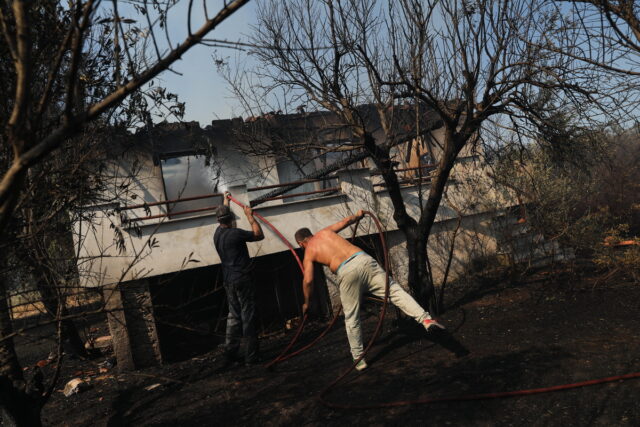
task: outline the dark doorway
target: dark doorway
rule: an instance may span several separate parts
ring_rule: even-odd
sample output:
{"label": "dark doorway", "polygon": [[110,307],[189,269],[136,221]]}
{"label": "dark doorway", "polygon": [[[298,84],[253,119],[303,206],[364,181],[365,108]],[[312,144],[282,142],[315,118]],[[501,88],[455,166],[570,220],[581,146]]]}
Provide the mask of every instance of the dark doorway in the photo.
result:
{"label": "dark doorway", "polygon": [[[161,350],[165,361],[172,362],[183,360],[209,352],[224,343],[227,311],[226,296],[222,282],[221,266],[210,266],[157,277],[152,280],[151,290]],[[253,277],[256,288],[259,333],[264,336],[285,330],[287,321],[299,317],[303,298],[301,285],[303,276],[291,252],[282,252],[253,259]],[[315,284],[314,297],[311,312],[314,316],[325,318],[330,316],[331,312],[325,277],[321,268],[315,270]]]}

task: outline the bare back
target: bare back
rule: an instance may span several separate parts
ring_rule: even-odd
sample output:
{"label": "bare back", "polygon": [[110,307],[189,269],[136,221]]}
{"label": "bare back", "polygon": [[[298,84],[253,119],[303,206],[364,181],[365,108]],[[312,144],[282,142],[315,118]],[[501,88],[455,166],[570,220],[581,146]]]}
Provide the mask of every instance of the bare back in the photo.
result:
{"label": "bare back", "polygon": [[324,229],[319,231],[311,237],[305,250],[305,258],[310,257],[311,261],[320,263],[329,267],[334,274],[341,263],[354,254],[362,250],[360,248],[352,244],[334,232],[328,229]]}

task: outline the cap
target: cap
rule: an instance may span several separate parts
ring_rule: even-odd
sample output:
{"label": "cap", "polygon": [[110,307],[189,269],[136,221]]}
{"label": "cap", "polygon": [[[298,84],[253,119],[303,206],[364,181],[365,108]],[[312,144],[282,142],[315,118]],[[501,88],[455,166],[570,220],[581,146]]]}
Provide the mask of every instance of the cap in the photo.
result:
{"label": "cap", "polygon": [[217,212],[216,214],[219,221],[222,219],[226,219],[232,216],[232,213],[229,207],[230,206],[223,205],[219,207],[218,206]]}

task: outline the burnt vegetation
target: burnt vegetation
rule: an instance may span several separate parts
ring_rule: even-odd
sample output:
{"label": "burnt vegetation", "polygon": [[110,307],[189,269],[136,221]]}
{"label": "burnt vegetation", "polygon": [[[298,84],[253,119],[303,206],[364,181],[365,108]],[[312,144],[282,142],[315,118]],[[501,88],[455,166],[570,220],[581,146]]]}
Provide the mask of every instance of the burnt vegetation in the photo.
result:
{"label": "burnt vegetation", "polygon": [[[256,2],[257,21],[246,44],[215,39],[215,29],[249,1],[208,2],[71,0],[64,5],[57,1],[0,0],[0,276],[0,406],[3,425],[122,423],[254,423],[264,419],[277,423],[405,422],[514,424],[522,422],[632,424],[638,420],[637,385],[616,384],[600,392],[570,392],[559,400],[516,401],[513,408],[466,403],[454,415],[447,404],[413,410],[393,408],[354,413],[325,410],[313,398],[344,368],[344,337],[335,328],[320,347],[292,360],[278,376],[253,368],[222,373],[215,370],[224,331],[225,301],[214,267],[158,277],[147,296],[157,315],[160,334],[169,337],[163,348],[165,366],[113,377],[112,349],[96,350],[93,339],[106,332],[105,318],[126,314],[113,310],[102,289],[88,288],[86,278],[107,254],[81,257],[78,224],[93,223],[98,207],[107,213],[119,250],[133,249],[133,260],[115,285],[115,289],[158,244],[151,231],[143,248],[132,248],[128,236],[144,234],[135,224],[124,230],[119,204],[138,204],[133,188],[141,166],[132,161],[123,176],[121,161],[149,149],[150,140],[172,139],[171,125],[191,135],[208,168],[216,158],[205,130],[182,124],[157,126],[160,120],[181,122],[186,106],[157,79],[195,45],[237,49],[256,60],[251,70],[232,66],[216,51],[211,73],[217,66],[244,110],[244,120],[230,122],[225,132],[245,156],[291,162],[304,180],[323,180],[322,190],[330,190],[340,169],[370,166],[391,200],[390,218],[406,241],[406,282],[419,303],[448,320],[460,342],[429,340],[408,328],[394,328],[404,320],[393,312],[371,359],[372,376],[358,376],[331,392],[328,399],[358,401],[370,405],[415,397],[412,393],[456,395],[540,386],[629,372],[637,366],[640,263],[640,141],[638,124],[640,7],[634,0],[395,0],[305,0]],[[550,264],[501,252],[455,267],[454,249],[474,240],[461,231],[462,219],[489,195],[485,184],[465,182],[475,201],[466,203],[454,194],[456,164],[476,160],[491,181],[491,191],[518,203],[500,219],[531,234],[530,242],[552,248]],[[262,313],[265,357],[275,357],[287,342],[299,316],[297,294],[282,294],[283,283],[301,279],[281,254],[257,262],[257,271],[267,282],[259,297],[271,303]],[[69,379],[79,376],[94,379],[82,402],[58,393]],[[187,34],[183,41],[170,38],[168,29],[177,3],[185,6]],[[331,307],[322,307],[300,343],[308,343],[321,331]],[[447,228],[438,228],[437,215],[444,206],[455,213]],[[415,172],[402,171],[396,159],[417,154]],[[299,187],[301,183],[261,194],[255,205]],[[595,403],[588,411],[574,412],[575,401],[591,397]],[[365,328],[370,333],[379,305],[368,305]],[[380,244],[364,237],[360,243],[375,255]],[[555,258],[557,248],[570,248],[572,256]],[[417,196],[409,198],[404,188],[416,185]],[[190,267],[201,261],[190,256],[182,262]]]}

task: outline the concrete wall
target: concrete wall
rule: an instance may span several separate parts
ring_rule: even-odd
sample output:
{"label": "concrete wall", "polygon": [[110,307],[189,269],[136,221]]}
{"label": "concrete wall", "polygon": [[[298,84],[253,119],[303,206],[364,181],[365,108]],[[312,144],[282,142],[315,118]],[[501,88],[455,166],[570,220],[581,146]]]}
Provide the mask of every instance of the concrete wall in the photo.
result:
{"label": "concrete wall", "polygon": [[[449,261],[449,256],[452,244],[454,243],[451,263],[448,274],[448,280],[453,280],[462,276],[474,267],[474,263],[480,262],[495,253],[496,249],[497,237],[492,224],[492,214],[486,213],[463,217],[458,228],[458,219],[451,219],[435,223],[428,245],[428,251],[435,285],[441,284]],[[407,278],[408,274],[408,255],[404,236],[399,232],[388,233],[388,241],[390,248],[390,258],[394,276],[398,282],[406,288],[408,288]]]}
{"label": "concrete wall", "polygon": [[[123,222],[118,214],[118,203],[86,208],[92,219],[76,223],[76,245],[80,245],[81,259],[79,266],[82,282],[86,286],[99,286],[170,273],[192,268],[218,264],[219,258],[212,244],[212,236],[217,224],[213,210],[186,218],[162,218],[133,222]],[[392,218],[393,208],[386,190],[374,190],[368,169],[341,171],[339,178],[342,193],[306,200],[284,203],[280,200],[259,206],[254,211],[266,218],[293,243],[293,235],[299,227],[309,227],[313,232],[321,229],[362,208],[370,210],[377,214],[392,238],[401,241],[402,237],[393,237],[397,227]],[[474,161],[458,163],[453,172],[453,179],[436,217],[436,232],[450,228],[449,221],[459,216],[470,217],[500,209],[511,204],[506,197],[492,188],[482,165]],[[233,173],[226,176],[227,187],[237,199],[245,203],[259,194],[246,192],[246,183],[260,182],[264,184],[275,181],[272,168],[267,176],[256,174],[265,166],[249,162],[238,154],[219,149],[219,157]],[[141,168],[129,190],[128,203],[150,202],[164,199],[159,169],[150,159],[139,161]],[[287,251],[287,246],[265,227],[266,240],[249,244],[250,256],[258,256]],[[428,184],[420,188],[416,186],[402,188],[405,204],[410,214],[417,219],[420,214],[420,206],[427,197]],[[164,211],[164,205],[144,210],[126,211],[129,217],[155,215]],[[240,207],[232,204],[239,228],[250,229]],[[377,232],[372,221],[364,221],[358,229],[358,235],[367,235]],[[483,225],[465,218],[463,232],[474,224],[486,229]],[[492,247],[488,242],[482,246]]]}
{"label": "concrete wall", "polygon": [[[85,208],[86,219],[75,224],[75,244],[80,253],[79,270],[82,285],[92,287],[103,287],[109,324],[120,369],[125,370],[162,363],[148,283],[149,278],[194,268],[219,264],[220,260],[212,244],[212,237],[217,224],[213,209],[187,217],[166,217],[136,221],[132,219],[166,213],[166,207],[162,205],[125,211],[127,218],[122,218],[120,208],[145,202],[150,203],[165,200],[161,168],[148,156],[128,156],[113,164],[114,181],[108,198],[115,202]],[[469,157],[456,164],[444,199],[437,214],[429,249],[435,280],[439,283],[445,270],[454,230],[458,227],[450,277],[454,278],[462,274],[474,259],[481,258],[495,251],[496,241],[491,222],[494,213],[512,204],[507,193],[494,189],[487,177],[484,166],[476,157]],[[381,180],[367,168],[343,171],[337,174],[341,193],[306,200],[288,201],[276,200],[261,205],[253,210],[267,219],[295,246],[293,235],[300,227],[308,227],[315,232],[361,209],[370,210],[378,216],[385,229],[395,279],[406,287],[408,260],[404,238],[393,220],[393,208],[387,190],[373,185]],[[269,158],[247,158],[234,149],[232,144],[218,145],[214,161],[221,172],[219,190],[228,190],[244,204],[270,190],[247,192],[248,187],[274,184],[280,182],[275,161]],[[264,225],[266,240],[248,244],[251,257],[287,252],[289,248]],[[405,205],[410,215],[418,219],[430,187],[426,184],[422,186],[407,186],[402,189]],[[338,290],[335,284],[335,276],[325,267],[327,288],[333,309],[339,306]],[[357,236],[375,235],[378,231],[372,220],[363,220],[357,230]],[[240,207],[231,204],[239,228],[251,229]],[[351,228],[342,232],[345,237],[351,237]],[[221,198],[211,199],[212,205],[221,203]]]}

